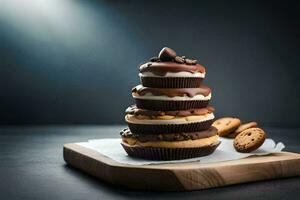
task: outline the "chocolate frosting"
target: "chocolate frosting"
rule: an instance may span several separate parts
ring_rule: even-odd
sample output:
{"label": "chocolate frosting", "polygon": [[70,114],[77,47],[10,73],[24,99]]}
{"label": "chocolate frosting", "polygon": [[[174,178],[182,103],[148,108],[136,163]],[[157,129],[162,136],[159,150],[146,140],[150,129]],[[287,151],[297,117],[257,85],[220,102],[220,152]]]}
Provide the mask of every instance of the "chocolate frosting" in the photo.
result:
{"label": "chocolate frosting", "polygon": [[205,67],[199,64],[192,65],[176,63],[177,62],[147,62],[147,63],[140,65],[139,70],[141,73],[146,72],[151,72],[156,75],[163,76],[168,72],[182,72],[182,71],[194,73],[198,72],[203,73],[205,73]]}
{"label": "chocolate frosting", "polygon": [[132,90],[133,93],[137,93],[139,96],[143,96],[147,93],[151,93],[155,96],[158,96],[165,95],[169,97],[181,96],[185,96],[192,97],[198,95],[208,96],[211,92],[211,89],[208,87],[204,85],[199,86],[201,87],[195,88],[156,88],[144,87],[141,85],[135,86]]}
{"label": "chocolate frosting", "polygon": [[194,115],[202,115],[214,112],[215,109],[213,107],[209,106],[205,108],[195,109],[186,110],[170,111],[156,111],[141,109],[137,108],[136,105],[131,105],[133,106],[128,107],[125,112],[127,114],[138,115],[142,115],[152,117],[168,115],[174,116],[183,117]]}
{"label": "chocolate frosting", "polygon": [[127,138],[134,138],[142,142],[153,141],[175,141],[192,140],[210,137],[216,135],[217,135],[217,130],[215,127],[211,126],[208,130],[206,130],[198,132],[180,133],[162,134],[136,134],[131,133],[129,129],[127,128],[123,129],[120,133],[121,136]]}

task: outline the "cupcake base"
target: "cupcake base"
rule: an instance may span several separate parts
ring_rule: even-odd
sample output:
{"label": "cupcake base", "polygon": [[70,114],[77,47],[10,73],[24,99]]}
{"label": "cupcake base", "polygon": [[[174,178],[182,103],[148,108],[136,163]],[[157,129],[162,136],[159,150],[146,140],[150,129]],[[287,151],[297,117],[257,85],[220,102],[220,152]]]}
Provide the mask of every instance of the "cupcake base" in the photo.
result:
{"label": "cupcake base", "polygon": [[161,88],[195,88],[200,87],[202,82],[203,78],[197,77],[140,77],[142,84],[144,87]]}
{"label": "cupcake base", "polygon": [[141,109],[144,109],[158,111],[171,111],[182,110],[197,109],[207,107],[209,103],[209,100],[196,100],[182,101],[170,100],[172,101],[164,100],[155,100],[141,99],[135,98],[136,106]]}
{"label": "cupcake base", "polygon": [[212,119],[213,120],[209,120],[200,122],[196,122],[181,124],[137,124],[131,123],[127,121],[128,126],[131,132],[137,134],[155,134],[174,133],[195,132],[209,129],[214,120]]}
{"label": "cupcake base", "polygon": [[217,141],[217,142],[212,144],[208,146],[191,148],[169,148],[149,147],[145,147],[131,146],[121,143],[122,146],[129,156],[139,158],[151,160],[177,160],[193,158],[198,157],[206,156],[214,152],[217,147],[219,146],[220,142],[221,141]]}

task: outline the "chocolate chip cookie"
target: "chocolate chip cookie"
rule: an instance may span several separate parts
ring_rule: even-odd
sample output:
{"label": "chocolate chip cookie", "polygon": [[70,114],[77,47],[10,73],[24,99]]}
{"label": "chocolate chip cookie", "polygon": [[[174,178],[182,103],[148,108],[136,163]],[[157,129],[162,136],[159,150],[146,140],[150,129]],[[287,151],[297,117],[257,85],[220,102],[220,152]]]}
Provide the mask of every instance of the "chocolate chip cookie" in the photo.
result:
{"label": "chocolate chip cookie", "polygon": [[234,131],[239,127],[241,123],[240,119],[231,117],[223,117],[225,118],[221,118],[215,121],[212,125],[213,126],[218,129],[218,132],[219,136],[225,136]]}
{"label": "chocolate chip cookie", "polygon": [[236,137],[233,144],[235,149],[239,152],[246,153],[253,151],[257,149],[264,143],[266,136],[265,132],[262,129],[258,128],[250,128],[245,130],[236,136]]}
{"label": "chocolate chip cookie", "polygon": [[248,130],[246,129],[257,127],[257,123],[255,122],[250,122],[248,123],[242,124],[234,131],[226,136],[226,137],[231,138],[235,138],[237,135],[245,130]]}

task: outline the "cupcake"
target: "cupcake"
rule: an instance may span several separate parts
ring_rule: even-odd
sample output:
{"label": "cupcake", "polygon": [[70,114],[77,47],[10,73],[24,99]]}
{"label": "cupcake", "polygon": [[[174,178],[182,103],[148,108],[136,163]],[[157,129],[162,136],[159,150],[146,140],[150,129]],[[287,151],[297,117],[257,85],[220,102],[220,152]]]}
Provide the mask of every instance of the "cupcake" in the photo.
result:
{"label": "cupcake", "polygon": [[206,72],[204,67],[196,62],[198,60],[187,59],[183,56],[177,56],[175,51],[169,48],[165,47],[160,51],[159,57],[150,59],[150,62],[145,63],[139,66],[139,76],[143,86],[147,87],[160,88],[195,88],[200,87],[201,84]]}
{"label": "cupcake", "polygon": [[132,90],[132,95],[135,101],[138,108],[153,110],[165,111],[182,110],[192,109],[205,107],[208,105],[211,98],[211,89],[203,84],[197,88],[155,88],[145,87],[141,85],[136,86]]}
{"label": "cupcake", "polygon": [[213,123],[214,115],[213,113],[214,109],[213,107],[209,107],[196,109],[185,110],[169,111],[159,111],[140,109],[135,106],[130,106],[126,111],[125,120],[129,127],[132,133],[139,134],[154,134],[175,133],[179,133],[183,132],[185,133],[192,132],[196,132],[208,129],[211,125]]}
{"label": "cupcake", "polygon": [[172,160],[185,159],[204,156],[211,154],[217,147],[220,143],[218,139],[217,129],[212,126],[208,129],[203,131],[185,133],[183,132],[179,133],[157,134],[136,134],[132,133],[129,129],[125,129],[120,132],[122,140],[122,145],[125,150],[129,156],[153,160]]}
{"label": "cupcake", "polygon": [[125,110],[125,120],[129,127],[121,131],[122,145],[129,156],[154,160],[177,160],[205,156],[213,153],[220,143],[218,139],[217,129],[212,125],[214,118],[214,108],[208,105],[211,98],[211,89],[203,84],[202,82],[206,72],[204,67],[196,62],[197,60],[187,58],[183,56],[177,56],[175,51],[169,48],[165,47],[160,52],[158,57],[150,59],[150,62],[140,65],[139,70],[139,74],[142,85],[138,85],[132,89],[132,96],[136,103]]}

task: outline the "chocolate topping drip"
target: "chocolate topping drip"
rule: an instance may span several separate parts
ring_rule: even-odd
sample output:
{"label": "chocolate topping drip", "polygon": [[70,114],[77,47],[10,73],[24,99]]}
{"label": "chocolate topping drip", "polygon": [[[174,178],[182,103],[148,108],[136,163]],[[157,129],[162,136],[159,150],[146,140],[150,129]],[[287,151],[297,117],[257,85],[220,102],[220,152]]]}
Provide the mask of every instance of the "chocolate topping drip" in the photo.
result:
{"label": "chocolate topping drip", "polygon": [[192,140],[210,137],[216,135],[217,135],[217,129],[213,126],[208,129],[208,130],[197,132],[184,133],[158,134],[154,135],[148,134],[135,134],[131,133],[129,129],[126,128],[121,131],[120,134],[122,137],[129,138],[134,138],[142,142],[153,141],[175,141]]}
{"label": "chocolate topping drip", "polygon": [[146,72],[151,72],[155,74],[156,75],[163,76],[168,72],[182,72],[182,71],[194,73],[198,72],[203,73],[205,73],[205,67],[199,64],[192,65],[176,63],[177,62],[148,62],[144,64],[142,64],[139,68],[139,70],[141,73]]}
{"label": "chocolate topping drip", "polygon": [[133,106],[128,107],[125,112],[126,114],[139,115],[149,116],[150,117],[155,116],[160,116],[169,115],[173,116],[184,117],[194,115],[201,115],[208,114],[214,112],[215,109],[213,107],[209,106],[205,108],[195,109],[186,110],[170,111],[156,111],[141,109],[137,108],[136,105],[131,105]]}
{"label": "chocolate topping drip", "polygon": [[155,96],[158,96],[165,95],[169,97],[182,96],[195,97],[193,96],[200,95],[207,96],[211,93],[211,89],[208,87],[204,85],[202,85],[198,88],[156,88],[144,87],[141,85],[135,86],[132,90],[133,93],[137,93],[138,95],[143,96],[147,93],[151,93]]}

